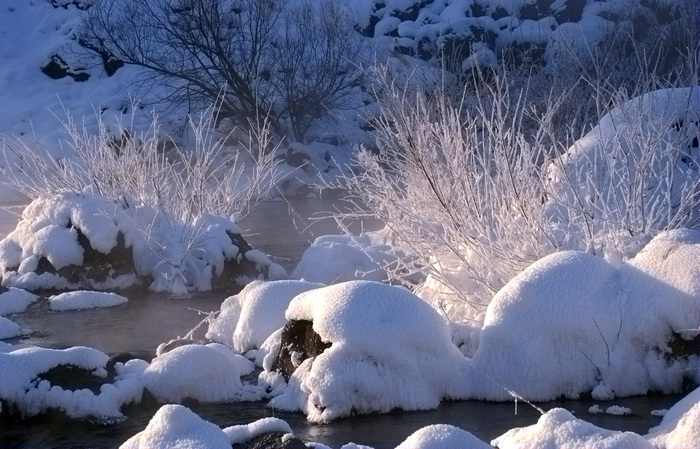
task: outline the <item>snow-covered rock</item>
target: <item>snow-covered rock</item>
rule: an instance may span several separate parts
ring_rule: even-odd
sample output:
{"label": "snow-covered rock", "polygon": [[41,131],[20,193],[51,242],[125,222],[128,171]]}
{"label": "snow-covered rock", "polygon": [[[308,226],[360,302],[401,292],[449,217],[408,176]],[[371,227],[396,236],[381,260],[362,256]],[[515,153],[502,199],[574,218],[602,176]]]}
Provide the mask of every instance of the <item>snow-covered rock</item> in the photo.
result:
{"label": "snow-covered rock", "polygon": [[150,290],[182,295],[192,290],[205,291],[214,288],[229,288],[241,286],[255,279],[281,279],[287,276],[285,270],[262,253],[250,247],[241,236],[241,229],[228,219],[211,216],[200,217],[195,223],[185,223],[148,207],[126,208],[114,201],[88,192],[66,192],[46,198],[37,198],[25,209],[15,230],[0,242],[0,270],[3,285],[31,289],[78,289],[82,288],[108,290],[129,287],[151,281]]}
{"label": "snow-covered rock", "polygon": [[1,316],[24,312],[30,304],[34,302],[38,299],[37,295],[21,289],[0,287],[0,316]]}
{"label": "snow-covered rock", "polygon": [[396,447],[396,449],[452,449],[459,448],[482,449],[492,449],[492,446],[484,442],[468,432],[455,426],[443,424],[436,424],[421,428],[412,434]]}
{"label": "snow-covered rock", "polygon": [[264,392],[260,388],[242,384],[240,377],[254,371],[254,364],[242,356],[234,353],[226,346],[216,343],[206,345],[192,344],[178,347],[155,358],[141,376],[141,381],[146,389],[162,402],[179,402],[186,398],[194,399],[203,402],[251,401],[262,399]]}
{"label": "snow-covered rock", "polygon": [[511,396],[506,388],[532,400],[550,400],[562,395],[574,398],[584,392],[592,392],[597,399],[642,394],[652,390],[668,393],[679,391],[686,376],[697,383],[698,355],[692,353],[674,354],[669,342],[676,338],[694,338],[700,327],[700,258],[700,234],[696,231],[675,231],[659,235],[632,261],[617,268],[600,258],[586,253],[566,251],[553,254],[533,264],[504,287],[489,305],[478,348],[471,363],[494,381],[472,383],[476,398],[507,400]]}
{"label": "snow-covered rock", "polygon": [[330,347],[317,357],[301,361],[283,392],[272,399],[271,404],[277,408],[304,411],[310,421],[324,422],[353,413],[387,412],[395,408],[410,410],[435,408],[443,398],[463,398],[467,396],[466,385],[467,374],[463,356],[452,343],[447,325],[436,311],[419,298],[403,288],[367,281],[351,281],[302,293],[293,299],[286,313],[287,320],[305,320],[313,322],[313,329]]}
{"label": "snow-covered rock", "polygon": [[112,307],[126,303],[129,300],[125,297],[115,293],[91,291],[74,291],[50,296],[49,301],[51,310],[58,311],[78,310],[95,308]]}
{"label": "snow-covered rock", "polygon": [[501,449],[550,448],[585,449],[654,449],[653,445],[639,435],[631,432],[614,431],[603,429],[580,419],[575,418],[569,411],[561,408],[554,408],[541,416],[535,425],[510,430],[503,435],[491,441],[492,445]]}
{"label": "snow-covered rock", "polygon": [[659,425],[651,429],[646,437],[653,445],[659,449],[685,448],[700,447],[700,388],[697,388],[672,407],[666,412],[662,421]]}
{"label": "snow-covered rock", "polygon": [[134,435],[121,445],[119,449],[199,449],[203,448],[214,449],[231,449],[231,444],[229,439],[222,429],[214,424],[204,420],[189,409],[181,405],[164,405],[157,411],[144,430]]}

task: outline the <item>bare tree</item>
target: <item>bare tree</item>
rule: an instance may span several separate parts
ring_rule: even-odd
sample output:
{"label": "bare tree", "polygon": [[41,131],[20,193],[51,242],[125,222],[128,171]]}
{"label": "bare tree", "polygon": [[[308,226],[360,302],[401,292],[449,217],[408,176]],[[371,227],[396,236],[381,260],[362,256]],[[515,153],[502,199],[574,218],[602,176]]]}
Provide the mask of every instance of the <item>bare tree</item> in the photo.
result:
{"label": "bare tree", "polygon": [[82,39],[93,47],[106,49],[127,64],[137,65],[146,69],[141,80],[148,87],[158,85],[164,96],[160,99],[177,104],[186,104],[191,111],[207,107],[223,94],[220,117],[229,117],[239,126],[245,126],[262,115],[270,118],[272,131],[280,138],[287,135],[297,140],[302,140],[314,122],[324,116],[327,109],[342,105],[361,73],[356,61],[360,51],[359,37],[333,0],[325,0],[321,3],[310,2],[292,5],[286,0],[127,0],[116,1],[98,0],[90,10],[83,26]]}

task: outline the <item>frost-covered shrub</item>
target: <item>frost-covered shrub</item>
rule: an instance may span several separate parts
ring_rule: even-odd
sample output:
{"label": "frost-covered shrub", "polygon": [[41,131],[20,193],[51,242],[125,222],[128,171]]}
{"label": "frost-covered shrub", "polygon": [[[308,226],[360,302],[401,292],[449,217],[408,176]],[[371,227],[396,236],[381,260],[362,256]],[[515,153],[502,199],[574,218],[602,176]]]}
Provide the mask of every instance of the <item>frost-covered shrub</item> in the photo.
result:
{"label": "frost-covered shrub", "polygon": [[361,151],[357,161],[362,170],[360,176],[348,176],[347,185],[358,200],[358,212],[368,209],[389,228],[397,248],[406,254],[389,271],[391,279],[414,285],[417,273],[426,279],[416,291],[450,319],[482,321],[484,312],[493,295],[524,268],[544,256],[563,249],[585,250],[620,261],[630,258],[659,231],[683,227],[697,227],[700,196],[697,141],[698,101],[696,88],[663,89],[635,98],[600,116],[600,124],[576,142],[560,141],[555,114],[568,104],[562,98],[548,97],[543,110],[525,103],[532,93],[511,88],[508,75],[500,75],[477,90],[464,92],[462,101],[453,106],[445,91],[415,92],[390,83],[382,86],[381,98],[383,109],[377,134],[378,152]]}
{"label": "frost-covered shrub", "polygon": [[[214,131],[215,113],[192,122],[189,145],[179,146],[161,135],[155,123],[145,132],[135,135],[120,123],[115,131],[99,120],[96,134],[79,128],[70,118],[65,124],[68,137],[62,158],[20,142],[4,142],[4,183],[33,199],[16,231],[2,243],[1,256],[4,272],[14,272],[6,282],[36,288],[67,288],[83,284],[74,277],[88,278],[87,288],[117,288],[134,284],[137,276],[151,276],[152,290],[181,294],[190,289],[203,290],[212,288],[213,278],[222,274],[224,261],[239,259],[247,252],[251,268],[232,275],[242,280],[257,278],[262,268],[272,277],[286,277],[286,273],[242,240],[239,229],[232,220],[240,220],[268,194],[275,181],[274,157],[268,152],[269,128],[264,121],[246,143],[228,144],[225,136]],[[102,271],[55,276],[47,271],[42,257],[57,271],[70,266],[79,267],[89,255],[100,260],[116,250],[120,252],[104,263],[110,267]],[[42,279],[29,279],[32,273]]]}

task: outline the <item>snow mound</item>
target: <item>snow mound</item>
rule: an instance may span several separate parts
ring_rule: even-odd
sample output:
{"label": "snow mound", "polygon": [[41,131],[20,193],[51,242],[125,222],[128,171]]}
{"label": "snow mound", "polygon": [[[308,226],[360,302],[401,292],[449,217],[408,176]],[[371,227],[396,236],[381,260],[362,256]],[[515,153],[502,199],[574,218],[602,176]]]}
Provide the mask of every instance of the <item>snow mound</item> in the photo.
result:
{"label": "snow mound", "polygon": [[16,288],[10,288],[5,291],[0,292],[0,316],[1,316],[24,312],[31,303],[35,302],[38,298],[38,296],[24,290]]}
{"label": "snow mound", "polygon": [[3,380],[0,384],[0,398],[17,406],[23,415],[33,416],[49,409],[58,409],[64,411],[71,418],[97,418],[103,420],[123,419],[120,409],[121,405],[140,400],[143,388],[139,378],[145,367],[146,363],[140,360],[132,360],[124,364],[117,364],[115,368],[117,373],[114,383],[106,383],[102,385],[98,395],[87,389],[75,390],[64,389],[57,385],[52,386],[48,380],[39,380],[39,375],[61,365],[66,365],[91,370],[98,376],[103,373],[108,359],[107,355],[95,349],[84,347],[74,347],[63,350],[29,347],[0,354],[0,376]]}
{"label": "snow mound", "polygon": [[234,353],[226,346],[216,343],[205,345],[187,345],[178,347],[155,358],[141,376],[141,380],[145,388],[149,391],[161,402],[181,402],[185,397],[204,402],[252,401],[261,400],[264,394],[261,388],[250,386],[244,386],[239,377],[253,372],[255,366],[242,356]]}
{"label": "snow mound", "polygon": [[536,424],[528,427],[512,429],[490,443],[500,449],[533,448],[602,449],[654,449],[653,445],[639,435],[631,432],[610,431],[576,418],[567,409],[555,408],[542,415]]}
{"label": "snow mound", "polygon": [[181,405],[164,405],[157,411],[144,430],[131,437],[120,446],[121,449],[199,449],[203,448],[212,449],[231,449],[231,443],[223,430],[214,424],[202,419],[188,408]]}
{"label": "snow mound", "polygon": [[12,338],[20,336],[25,333],[19,325],[13,321],[7,318],[0,316],[0,340]]}
{"label": "snow mound", "polygon": [[504,287],[489,305],[478,348],[472,360],[473,366],[496,381],[474,383],[475,398],[506,401],[511,396],[503,386],[531,400],[550,400],[562,395],[575,398],[582,392],[591,392],[599,400],[646,393],[651,390],[669,393],[680,391],[685,376],[697,376],[698,356],[691,354],[674,354],[668,343],[688,330],[696,335],[700,325],[700,279],[700,243],[698,231],[675,231],[660,234],[634,260],[617,268],[600,258],[583,252],[564,251],[550,255],[533,264]]}
{"label": "snow mound", "polygon": [[260,419],[252,423],[241,425],[232,426],[222,429],[229,439],[232,445],[244,443],[253,439],[260,435],[267,433],[272,433],[277,432],[287,434],[292,434],[292,431],[288,423],[278,418],[270,417]]}
{"label": "snow mound", "polygon": [[492,449],[492,446],[480,440],[467,431],[451,425],[441,424],[437,424],[424,427],[416,431],[403,441],[396,449],[453,449],[458,448],[481,449]]}
{"label": "snow mound", "polygon": [[259,349],[270,335],[283,326],[285,322],[285,311],[293,298],[301,293],[324,285],[302,281],[286,280],[270,281],[271,282],[254,281],[246,286],[239,294],[226,299],[222,305],[218,317],[211,322],[206,337],[226,345],[241,353],[254,349]]}
{"label": "snow mound", "polygon": [[662,421],[659,425],[651,429],[646,437],[651,443],[659,449],[685,448],[698,447],[700,444],[700,388],[697,388],[672,407],[666,412]]}
{"label": "snow mound", "polygon": [[367,281],[351,281],[302,293],[293,299],[286,313],[287,320],[308,320],[313,322],[313,329],[324,342],[330,342],[331,346],[317,357],[304,360],[292,375],[286,389],[271,400],[271,405],[286,410],[300,410],[307,414],[309,421],[324,422],[353,413],[387,412],[395,408],[410,410],[435,408],[443,398],[463,398],[467,396],[465,359],[452,343],[447,325],[434,309],[404,288]]}
{"label": "snow mound", "polygon": [[[387,278],[386,274],[382,267],[387,265],[391,258],[390,253],[390,247],[386,245],[374,244],[369,235],[363,234],[358,236],[346,235],[327,235],[316,238],[310,247],[305,250],[300,261],[290,277],[326,284],[338,283],[358,279],[373,281],[381,281]],[[324,267],[320,271],[319,267]]]}
{"label": "snow mound", "polygon": [[115,293],[88,291],[73,291],[51,296],[49,298],[50,306],[51,310],[58,311],[80,310],[85,309],[99,308],[116,306],[128,302],[127,298]]}

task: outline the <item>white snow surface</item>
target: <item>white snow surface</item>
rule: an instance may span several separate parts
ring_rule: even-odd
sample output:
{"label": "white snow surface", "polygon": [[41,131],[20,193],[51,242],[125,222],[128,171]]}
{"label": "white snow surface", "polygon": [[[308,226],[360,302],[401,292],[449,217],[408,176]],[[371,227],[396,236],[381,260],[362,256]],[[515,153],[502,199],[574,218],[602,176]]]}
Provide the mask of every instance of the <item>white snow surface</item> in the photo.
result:
{"label": "white snow surface", "polygon": [[700,388],[697,388],[672,407],[666,412],[662,421],[659,425],[651,429],[646,437],[651,443],[659,449],[676,449],[696,448],[700,447]]}
{"label": "white snow surface", "polygon": [[202,419],[188,408],[181,405],[171,405],[163,405],[149,422],[145,429],[131,437],[121,445],[119,449],[200,449],[204,448],[211,449],[231,449],[231,444],[229,439],[222,429],[214,424]]}
{"label": "white snow surface", "polygon": [[91,291],[81,291],[79,290],[50,296],[49,301],[51,310],[58,311],[63,311],[89,309],[95,308],[112,307],[128,302],[127,298],[115,293]]}
{"label": "white snow surface", "polygon": [[234,353],[226,346],[216,343],[204,345],[192,344],[178,347],[155,358],[141,376],[141,383],[161,402],[179,402],[186,398],[195,399],[202,402],[252,401],[263,399],[264,393],[261,388],[242,384],[240,376],[252,373],[255,365],[244,357]]}
{"label": "white snow surface", "polygon": [[210,322],[206,337],[226,345],[241,353],[254,349],[260,349],[267,338],[278,329],[285,325],[285,311],[293,298],[302,292],[323,286],[322,284],[291,280],[278,280],[268,282],[254,281],[249,284],[238,294],[226,299],[222,305],[218,317]]}
{"label": "white snow surface", "polygon": [[[700,250],[700,232],[681,230],[659,234],[635,259],[617,268],[600,258],[583,252],[564,251],[548,256],[533,264],[504,287],[489,305],[478,349],[470,363],[497,381],[472,382],[474,398],[506,401],[511,395],[503,386],[531,400],[550,400],[562,395],[574,398],[584,392],[592,391],[595,399],[608,399],[611,391],[617,397],[641,394],[654,390],[671,393],[680,391],[684,375],[698,377],[698,356],[665,361],[672,332],[696,334],[700,325]],[[598,392],[606,397],[595,397]]]}
{"label": "white snow surface", "polygon": [[146,365],[145,361],[133,360],[116,366],[117,376],[114,383],[102,385],[98,394],[86,389],[78,390],[66,390],[57,385],[52,385],[46,380],[38,381],[37,376],[59,365],[68,365],[93,371],[98,376],[103,373],[108,359],[107,355],[95,349],[84,347],[73,347],[63,350],[50,349],[35,347],[27,347],[0,354],[0,394],[0,398],[17,406],[24,415],[31,416],[50,409],[58,409],[64,411],[71,418],[97,418],[103,420],[118,420],[123,418],[120,408],[123,404],[140,401],[143,388],[139,378]]}
{"label": "white snow surface", "polygon": [[455,426],[444,424],[436,424],[421,428],[412,434],[396,447],[396,449],[453,449],[458,448],[481,449],[492,449],[492,446],[484,442],[468,432]]}
{"label": "white snow surface", "polygon": [[631,432],[624,432],[607,430],[576,418],[567,410],[560,408],[555,408],[542,415],[537,423],[528,427],[512,429],[492,441],[491,444],[501,449],[555,449],[559,448],[576,449],[654,449],[653,445],[639,435]]}
{"label": "white snow surface", "polygon": [[3,316],[17,313],[21,313],[25,311],[29,305],[37,300],[38,296],[25,290],[14,288],[10,288],[5,291],[0,293],[0,316]]}
{"label": "white snow surface", "polygon": [[323,341],[332,343],[330,347],[314,359],[308,359],[301,363],[292,376],[286,389],[271,401],[272,406],[286,410],[301,410],[313,422],[326,422],[352,413],[387,412],[395,408],[410,410],[435,408],[443,398],[465,398],[467,394],[465,358],[451,342],[449,329],[438,313],[422,300],[403,288],[370,281],[351,281],[302,293],[293,299],[285,314],[287,319],[313,321],[313,328]]}

